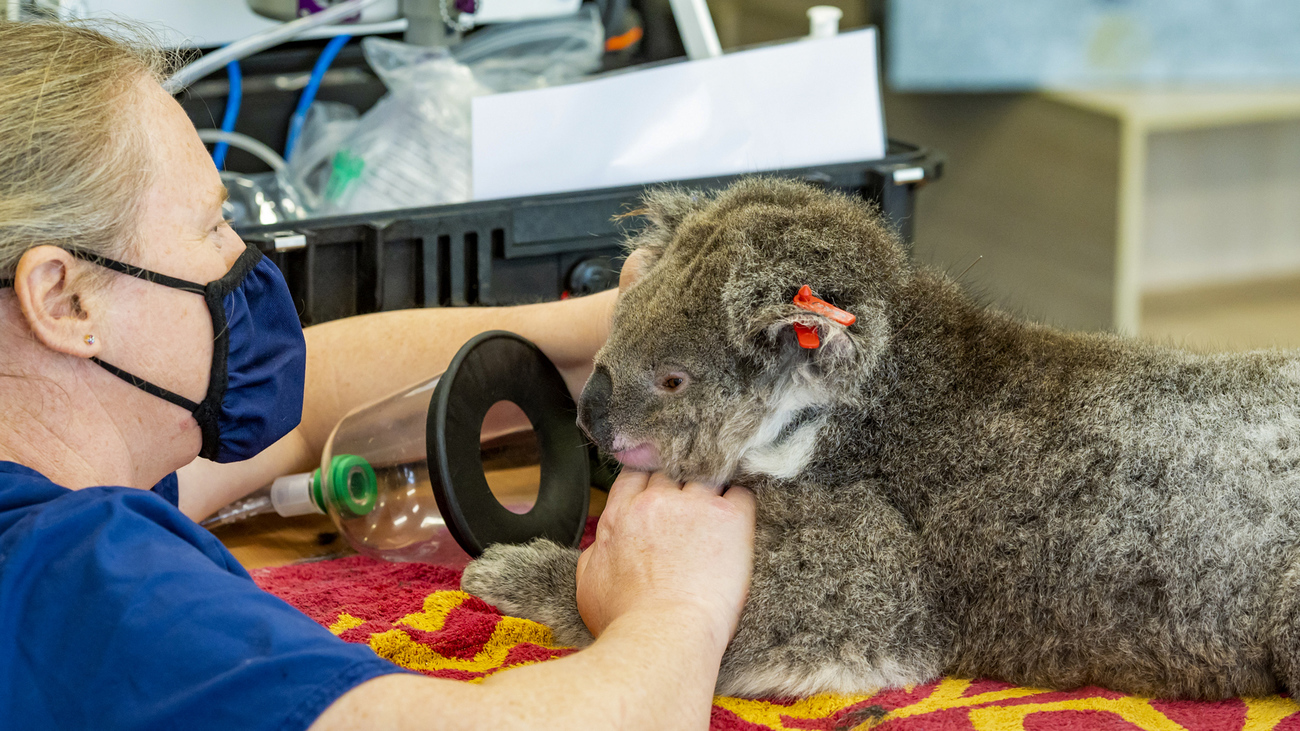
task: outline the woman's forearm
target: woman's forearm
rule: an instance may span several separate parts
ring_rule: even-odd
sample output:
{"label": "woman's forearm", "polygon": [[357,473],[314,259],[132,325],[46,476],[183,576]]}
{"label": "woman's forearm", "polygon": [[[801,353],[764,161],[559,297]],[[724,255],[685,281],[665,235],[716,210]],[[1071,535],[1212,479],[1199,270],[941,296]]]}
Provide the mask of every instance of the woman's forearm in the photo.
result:
{"label": "woman's forearm", "polygon": [[281,475],[307,471],[319,466],[319,449],[313,455],[300,430],[296,429],[252,459],[235,463],[221,464],[198,458],[178,471],[179,510],[193,520],[201,521],[221,508],[268,484]]}
{"label": "woman's forearm", "polygon": [[[704,628],[713,625],[707,618],[670,611],[645,611],[624,615],[610,625],[592,647],[557,662],[528,666],[490,677],[484,684],[512,713],[504,720],[519,728],[706,729],[721,657],[729,638],[710,635]],[[555,724],[535,724],[538,708],[544,708]]]}
{"label": "woman's forearm", "polygon": [[720,659],[727,640],[704,629],[715,623],[693,612],[666,609],[628,613],[609,625],[594,646],[559,660],[521,667],[493,675],[478,686],[406,676],[389,676],[362,684],[338,700],[312,725],[312,731],[335,729],[476,729],[593,729],[665,731],[706,728]]}
{"label": "woman's forearm", "polygon": [[616,292],[612,290],[583,298],[514,307],[434,308],[377,313],[327,323],[306,329],[308,352],[307,386],[301,430],[309,447],[318,453],[332,429],[349,410],[388,395],[408,385],[442,372],[462,345],[474,335],[489,330],[508,330],[535,342],[557,366],[575,394],[589,373],[593,356],[606,339]]}

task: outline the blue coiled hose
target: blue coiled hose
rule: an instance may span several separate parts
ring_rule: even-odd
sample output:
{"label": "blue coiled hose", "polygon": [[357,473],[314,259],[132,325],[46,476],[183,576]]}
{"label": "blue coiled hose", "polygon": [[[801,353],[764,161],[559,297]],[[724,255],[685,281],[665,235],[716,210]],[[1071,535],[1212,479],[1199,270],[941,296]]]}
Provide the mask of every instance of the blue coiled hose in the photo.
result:
{"label": "blue coiled hose", "polygon": [[316,61],[307,85],[302,92],[297,106],[291,118],[284,153],[286,161],[294,154],[296,145],[304,124],[307,112],[314,101],[325,74],[334,60],[345,45],[351,40],[352,36],[345,34],[336,36],[329,41]]}
{"label": "blue coiled hose", "polygon": [[[233,132],[239,113],[242,97],[242,73],[238,61],[232,61],[226,66],[229,82],[229,92],[221,128],[225,132]],[[223,169],[229,145],[223,141],[215,145],[212,155],[214,162],[219,171]]]}

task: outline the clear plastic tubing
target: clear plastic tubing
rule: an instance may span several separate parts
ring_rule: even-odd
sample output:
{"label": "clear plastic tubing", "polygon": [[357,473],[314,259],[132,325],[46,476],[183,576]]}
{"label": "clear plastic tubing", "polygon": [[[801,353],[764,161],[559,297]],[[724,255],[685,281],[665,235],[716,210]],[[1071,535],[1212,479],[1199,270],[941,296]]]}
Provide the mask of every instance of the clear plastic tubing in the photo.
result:
{"label": "clear plastic tubing", "polygon": [[255,155],[275,171],[280,172],[286,170],[286,162],[270,147],[247,135],[236,132],[228,132],[217,129],[200,129],[197,134],[204,143],[224,143]]}
{"label": "clear plastic tubing", "polygon": [[356,15],[364,8],[381,0],[346,0],[326,9],[287,23],[273,27],[234,42],[216,51],[207,54],[182,68],[163,83],[163,89],[172,94],[178,93],[194,82],[222,68],[231,61],[240,60],[258,52],[293,39],[311,29]]}

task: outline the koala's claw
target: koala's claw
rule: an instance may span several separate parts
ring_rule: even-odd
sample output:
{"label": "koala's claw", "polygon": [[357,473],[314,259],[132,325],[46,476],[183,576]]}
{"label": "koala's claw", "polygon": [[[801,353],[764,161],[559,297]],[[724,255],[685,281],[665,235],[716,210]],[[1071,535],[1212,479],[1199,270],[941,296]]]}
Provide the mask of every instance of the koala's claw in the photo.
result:
{"label": "koala's claw", "polygon": [[551,628],[558,643],[579,647],[587,646],[594,640],[579,615],[576,600],[576,570],[579,551],[544,539],[537,539],[526,545],[493,545],[466,567],[462,577],[462,589],[492,604],[505,614],[534,620]]}

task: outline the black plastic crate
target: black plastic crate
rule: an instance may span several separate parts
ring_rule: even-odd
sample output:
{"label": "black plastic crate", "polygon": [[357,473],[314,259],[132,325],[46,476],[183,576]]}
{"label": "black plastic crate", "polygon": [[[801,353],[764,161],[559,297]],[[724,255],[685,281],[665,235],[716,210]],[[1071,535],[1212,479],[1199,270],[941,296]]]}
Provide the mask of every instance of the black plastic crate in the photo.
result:
{"label": "black plastic crate", "polygon": [[[637,217],[615,219],[636,207],[647,185],[322,218],[239,229],[239,234],[271,256],[285,274],[305,325],[371,312],[429,306],[504,305],[557,299],[565,296],[586,294],[616,285],[624,236],[641,222]],[[916,188],[942,175],[942,156],[926,149],[891,140],[888,155],[879,160],[776,171],[767,174],[800,179],[875,201],[910,247]],[[673,182],[685,188],[710,189],[723,188],[741,175]]]}

